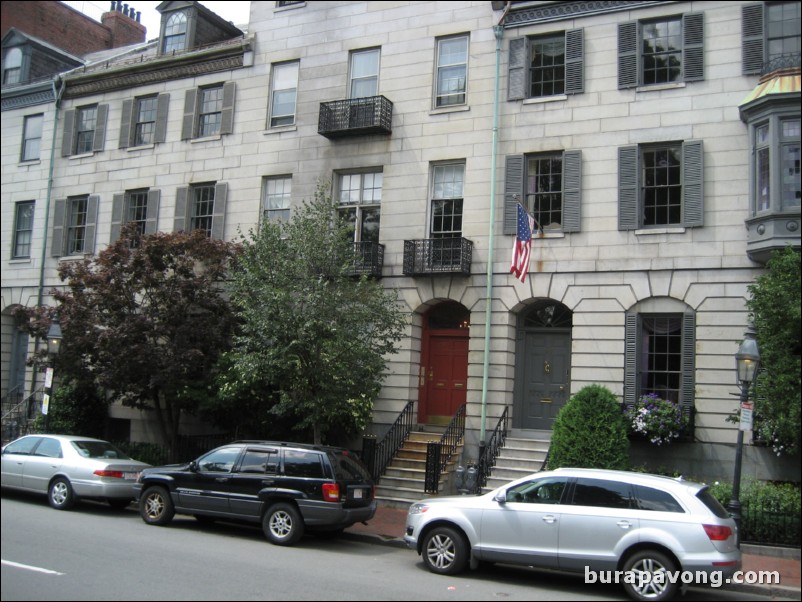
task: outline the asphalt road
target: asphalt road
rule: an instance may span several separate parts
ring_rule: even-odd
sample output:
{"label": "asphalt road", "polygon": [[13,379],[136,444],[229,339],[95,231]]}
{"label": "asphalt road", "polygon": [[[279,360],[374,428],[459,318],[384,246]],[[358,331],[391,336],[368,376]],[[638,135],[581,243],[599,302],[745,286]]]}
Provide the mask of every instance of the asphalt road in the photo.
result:
{"label": "asphalt road", "polygon": [[[283,548],[268,544],[258,527],[229,524],[202,525],[190,517],[177,517],[169,527],[152,527],[143,522],[133,506],[118,512],[101,503],[83,502],[70,512],[51,510],[44,498],[4,491],[1,504],[2,522],[2,559],[0,593],[3,600],[453,600],[622,600],[626,597],[616,585],[585,585],[582,579],[522,569],[492,566],[452,578],[429,574],[413,551],[369,541],[349,533],[338,539],[305,538],[297,547]],[[686,600],[754,600],[759,598],[723,591],[693,591]]]}

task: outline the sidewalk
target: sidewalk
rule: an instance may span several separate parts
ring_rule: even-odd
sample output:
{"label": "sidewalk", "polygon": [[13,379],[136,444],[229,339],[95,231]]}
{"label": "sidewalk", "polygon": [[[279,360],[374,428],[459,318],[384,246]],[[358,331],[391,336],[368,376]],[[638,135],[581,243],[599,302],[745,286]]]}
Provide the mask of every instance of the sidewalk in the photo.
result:
{"label": "sidewalk", "polygon": [[[743,544],[742,549],[742,570],[746,576],[749,572],[770,571],[778,571],[780,576],[780,585],[732,584],[726,586],[728,590],[799,600],[802,595],[800,583],[800,550],[758,546]],[[403,540],[407,510],[380,506],[375,516],[367,525],[357,524],[347,529],[346,533],[363,536],[372,541],[401,547],[407,547]]]}

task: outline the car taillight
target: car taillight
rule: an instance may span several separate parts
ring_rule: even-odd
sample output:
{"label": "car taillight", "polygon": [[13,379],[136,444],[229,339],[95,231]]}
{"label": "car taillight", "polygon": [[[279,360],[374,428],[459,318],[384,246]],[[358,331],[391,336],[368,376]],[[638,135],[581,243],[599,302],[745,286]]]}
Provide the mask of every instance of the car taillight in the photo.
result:
{"label": "car taillight", "polygon": [[324,501],[335,502],[340,501],[340,489],[338,483],[324,483],[322,486],[322,492]]}
{"label": "car taillight", "polygon": [[121,471],[105,470],[95,470],[94,473],[97,476],[101,477],[118,478],[123,479],[125,474]]}
{"label": "car taillight", "polygon": [[707,535],[711,541],[726,541],[732,534],[732,530],[730,527],[721,525],[714,525],[704,524],[703,527]]}

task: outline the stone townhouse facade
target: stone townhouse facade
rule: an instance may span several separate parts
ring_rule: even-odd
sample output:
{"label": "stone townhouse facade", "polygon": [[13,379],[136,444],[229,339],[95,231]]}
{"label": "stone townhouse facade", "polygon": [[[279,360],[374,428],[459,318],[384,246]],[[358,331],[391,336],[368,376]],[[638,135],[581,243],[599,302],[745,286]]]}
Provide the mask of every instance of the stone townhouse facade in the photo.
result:
{"label": "stone townhouse facade", "polygon": [[[215,237],[232,239],[264,219],[282,219],[324,181],[354,225],[354,238],[369,270],[398,292],[411,324],[398,354],[392,358],[370,431],[380,436],[410,401],[420,424],[443,424],[466,403],[465,460],[476,459],[479,446],[506,410],[510,427],[521,437],[548,435],[555,416],[571,395],[590,383],[608,386],[625,404],[652,390],[680,403],[693,422],[693,443],[678,444],[648,459],[703,477],[730,474],[736,430],[726,419],[737,407],[734,356],[747,324],[747,288],[761,272],[770,249],[799,244],[799,8],[792,2],[474,2],[252,2],[246,33],[229,29],[195,2],[163,2],[160,39],[120,57],[95,57],[90,67],[64,75],[48,232],[38,229],[46,217],[37,213],[32,246],[48,241],[44,280],[54,285],[56,265],[74,253],[97,252],[117,236],[122,222],[136,218],[146,231],[204,227]],[[7,280],[13,223],[5,182],[21,178],[17,140],[3,136],[3,311],[13,303],[31,304],[37,288],[25,263]],[[541,227],[533,239],[530,270],[523,283],[509,272],[519,201]],[[765,478],[799,479],[799,460],[773,461],[769,450],[748,446],[744,472]],[[764,63],[797,52],[796,69],[762,80]],[[86,215],[79,250],[69,217]],[[146,424],[136,420],[132,437],[149,437]],[[93,137],[78,126],[94,116]],[[115,407],[117,418],[138,418]]]}

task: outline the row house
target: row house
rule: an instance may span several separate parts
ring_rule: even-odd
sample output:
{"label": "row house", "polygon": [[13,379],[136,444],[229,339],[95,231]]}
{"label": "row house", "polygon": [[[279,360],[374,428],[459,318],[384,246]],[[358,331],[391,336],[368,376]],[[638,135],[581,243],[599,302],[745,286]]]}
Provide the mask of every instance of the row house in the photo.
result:
{"label": "row house", "polygon": [[[237,29],[195,2],[163,2],[160,37],[149,43],[99,57],[64,76],[55,131],[51,207],[5,190],[24,174],[22,126],[3,136],[3,309],[36,300],[35,266],[9,254],[19,233],[13,213],[18,202],[34,201],[32,257],[44,246],[44,282],[54,284],[57,263],[98,251],[118,236],[122,223],[136,220],[145,232],[203,228],[213,237],[233,239],[264,219],[284,219],[324,181],[352,224],[360,268],[396,290],[411,319],[407,335],[390,365],[369,433],[380,439],[403,412],[432,432],[464,415],[463,462],[476,461],[500,424],[529,458],[547,443],[555,415],[573,393],[590,383],[606,385],[626,404],[651,391],[678,402],[692,421],[688,442],[675,445],[656,461],[701,477],[730,474],[736,430],[726,419],[736,407],[733,355],[746,327],[748,289],[774,249],[800,245],[799,4],[790,2],[252,2],[248,28]],[[540,228],[533,242],[530,270],[523,283],[509,271],[519,202],[532,214]],[[798,460],[778,462],[763,448],[749,446],[744,470],[763,478],[798,478]],[[131,437],[148,437],[147,425],[135,420]],[[8,344],[3,334],[4,375]]]}

